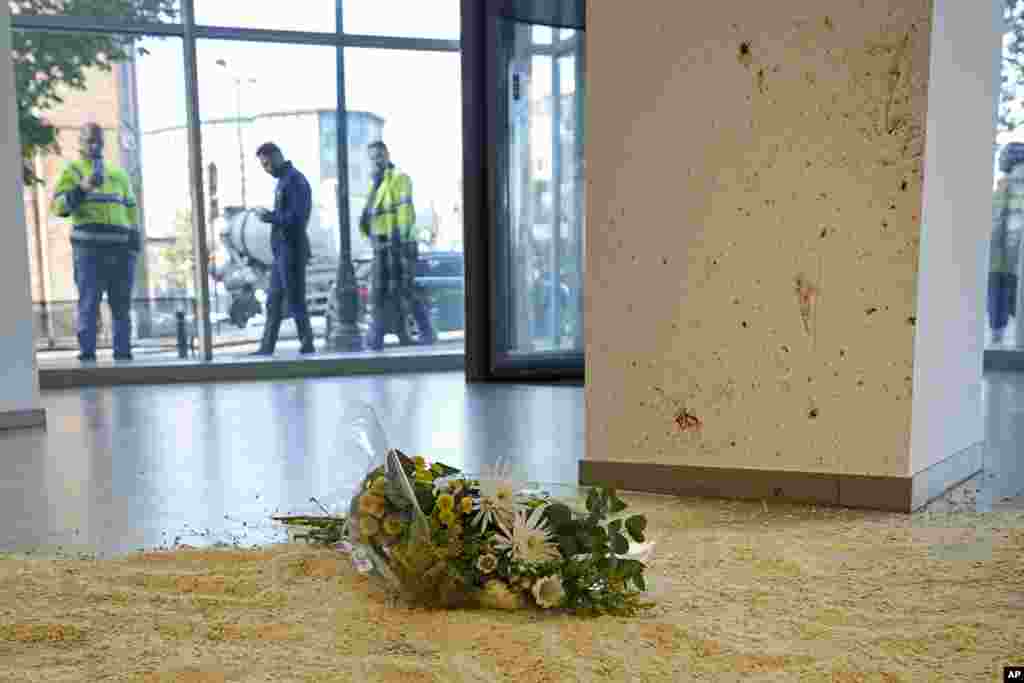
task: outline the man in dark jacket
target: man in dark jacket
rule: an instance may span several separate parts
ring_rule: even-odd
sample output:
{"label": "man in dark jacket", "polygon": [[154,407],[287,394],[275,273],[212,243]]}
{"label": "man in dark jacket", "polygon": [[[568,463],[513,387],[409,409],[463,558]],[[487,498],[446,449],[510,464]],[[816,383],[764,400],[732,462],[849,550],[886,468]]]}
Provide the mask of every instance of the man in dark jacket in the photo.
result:
{"label": "man in dark jacket", "polygon": [[305,176],[295,168],[290,161],[286,161],[280,149],[273,143],[267,142],[257,150],[257,156],[264,170],[277,179],[273,211],[262,209],[257,212],[261,219],[272,225],[271,242],[273,261],[265,327],[260,349],[253,355],[273,355],[283,315],[283,303],[287,299],[288,310],[295,323],[301,343],[300,353],[309,354],[315,351],[306,302],[306,267],[312,255],[307,230],[312,208],[311,188]]}

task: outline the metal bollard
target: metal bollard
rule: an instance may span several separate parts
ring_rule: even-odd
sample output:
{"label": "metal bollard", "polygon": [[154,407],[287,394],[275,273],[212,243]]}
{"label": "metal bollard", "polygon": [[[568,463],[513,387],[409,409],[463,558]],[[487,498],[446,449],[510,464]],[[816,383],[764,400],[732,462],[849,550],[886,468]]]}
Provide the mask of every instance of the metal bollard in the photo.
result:
{"label": "metal bollard", "polygon": [[188,352],[188,342],[186,333],[185,318],[185,313],[179,310],[176,314],[177,344],[178,354],[179,358],[183,359],[187,358]]}

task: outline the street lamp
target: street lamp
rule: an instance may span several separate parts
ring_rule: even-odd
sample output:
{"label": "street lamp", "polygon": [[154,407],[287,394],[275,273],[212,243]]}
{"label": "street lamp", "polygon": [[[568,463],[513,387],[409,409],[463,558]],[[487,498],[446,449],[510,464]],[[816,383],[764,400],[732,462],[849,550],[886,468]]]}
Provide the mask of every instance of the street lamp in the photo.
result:
{"label": "street lamp", "polygon": [[230,71],[227,61],[223,59],[217,59],[216,64],[224,69],[228,70],[235,85],[236,107],[236,125],[239,151],[239,155],[241,187],[241,205],[247,208],[246,193],[246,182],[245,161],[243,137],[241,110],[241,93],[243,81],[250,85],[256,84],[256,79],[252,78],[248,78],[244,79]]}

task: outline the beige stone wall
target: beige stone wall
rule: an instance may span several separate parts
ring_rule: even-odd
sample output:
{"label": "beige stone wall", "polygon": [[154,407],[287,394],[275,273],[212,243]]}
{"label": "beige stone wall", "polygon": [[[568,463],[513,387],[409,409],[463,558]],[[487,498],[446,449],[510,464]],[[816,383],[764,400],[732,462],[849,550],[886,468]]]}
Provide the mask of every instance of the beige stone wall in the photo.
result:
{"label": "beige stone wall", "polygon": [[929,0],[779,0],[769,3],[652,3],[592,2],[588,3],[587,202],[587,459],[898,476],[908,476],[917,272],[931,10]]}

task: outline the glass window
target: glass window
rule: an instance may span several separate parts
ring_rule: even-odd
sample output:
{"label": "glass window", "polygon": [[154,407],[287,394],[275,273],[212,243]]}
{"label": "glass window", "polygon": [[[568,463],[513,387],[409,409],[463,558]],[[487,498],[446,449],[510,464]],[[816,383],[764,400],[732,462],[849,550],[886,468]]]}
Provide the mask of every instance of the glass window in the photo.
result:
{"label": "glass window", "polygon": [[349,34],[459,40],[461,33],[460,0],[391,0],[384,4],[376,0],[342,0],[344,32]]}
{"label": "glass window", "polygon": [[276,2],[244,0],[195,0],[195,23],[202,25],[259,29],[270,29],[330,33],[336,33],[336,0],[301,0],[301,2]]}
{"label": "glass window", "polygon": [[130,23],[181,23],[180,0],[148,0],[144,2],[137,0],[104,0],[100,2],[40,2],[40,0],[7,0],[11,15],[54,15],[59,14],[113,20]]}
{"label": "glass window", "polygon": [[[12,47],[18,102],[19,130],[27,152],[23,161],[31,285],[36,318],[37,346],[41,365],[77,363],[80,351],[77,329],[80,285],[92,287],[88,282],[77,281],[71,235],[77,215],[60,216],[54,201],[61,181],[74,183],[70,162],[82,159],[79,131],[86,122],[96,122],[104,132],[102,181],[111,183],[123,170],[136,204],[139,245],[134,268],[122,281],[132,283],[125,300],[129,308],[131,349],[136,359],[176,355],[176,312],[184,313],[190,325],[194,322],[194,291],[191,267],[191,225],[187,210],[190,200],[187,157],[165,156],[165,150],[153,138],[157,130],[185,126],[185,105],[182,41],[176,38],[138,38],[110,35],[13,31]],[[95,351],[99,363],[111,359],[113,330],[109,298],[97,307]],[[132,215],[126,211],[110,220],[127,225]],[[171,189],[181,197],[179,204],[167,202]],[[175,144],[187,150],[183,137]],[[86,231],[77,235],[80,244]],[[194,326],[187,328],[191,339]]]}
{"label": "glass window", "polygon": [[[461,60],[458,52],[421,52],[352,48],[345,48],[345,82],[349,119],[359,119],[359,139],[350,139],[350,203],[353,214],[353,250],[358,263],[369,263],[373,253],[370,241],[358,231],[359,220],[372,189],[373,173],[366,144],[380,139],[388,146],[391,162],[411,179],[419,248],[417,291],[424,301],[439,345],[462,346],[464,335],[464,283],[462,275],[462,183]],[[385,344],[401,342],[396,331],[385,336]],[[415,338],[419,324],[409,320],[410,337]]]}
{"label": "glass window", "polygon": [[1024,106],[1024,73],[1020,66],[1020,42],[1024,32],[1024,17],[1008,8],[1004,13],[1008,29],[1004,37],[1002,56],[1002,89],[998,114],[998,128],[995,149],[992,226],[990,233],[990,269],[987,291],[986,341],[989,348],[1015,350],[1024,348],[1024,316],[1021,312],[1024,297],[1024,241],[1021,237],[1024,232],[1024,129]]}
{"label": "glass window", "polygon": [[517,57],[507,65],[513,85],[509,93],[508,183],[510,206],[503,233],[497,237],[504,242],[503,266],[508,274],[500,279],[499,300],[503,299],[502,329],[497,348],[498,354],[519,357],[548,352],[582,353],[583,252],[584,234],[583,198],[582,98],[578,56],[583,48],[582,42],[570,35],[571,44],[563,44],[564,30],[557,41],[551,27],[512,23],[510,33]]}
{"label": "glass window", "polygon": [[[215,351],[219,356],[255,353],[263,344],[268,322],[273,258],[270,225],[259,218],[259,209],[274,210],[276,179],[263,170],[256,155],[259,146],[271,141],[309,182],[312,194],[312,213],[307,231],[313,256],[305,272],[306,300],[316,347],[323,347],[328,296],[336,275],[338,259],[337,156],[336,151],[337,55],[334,47],[200,40],[197,48],[202,144],[208,205],[208,246],[210,254],[210,307]],[[285,306],[273,351],[279,356],[296,355],[301,345],[296,323]],[[303,79],[295,78],[294,65],[302,65]],[[211,167],[215,169],[215,187],[211,186]]]}

